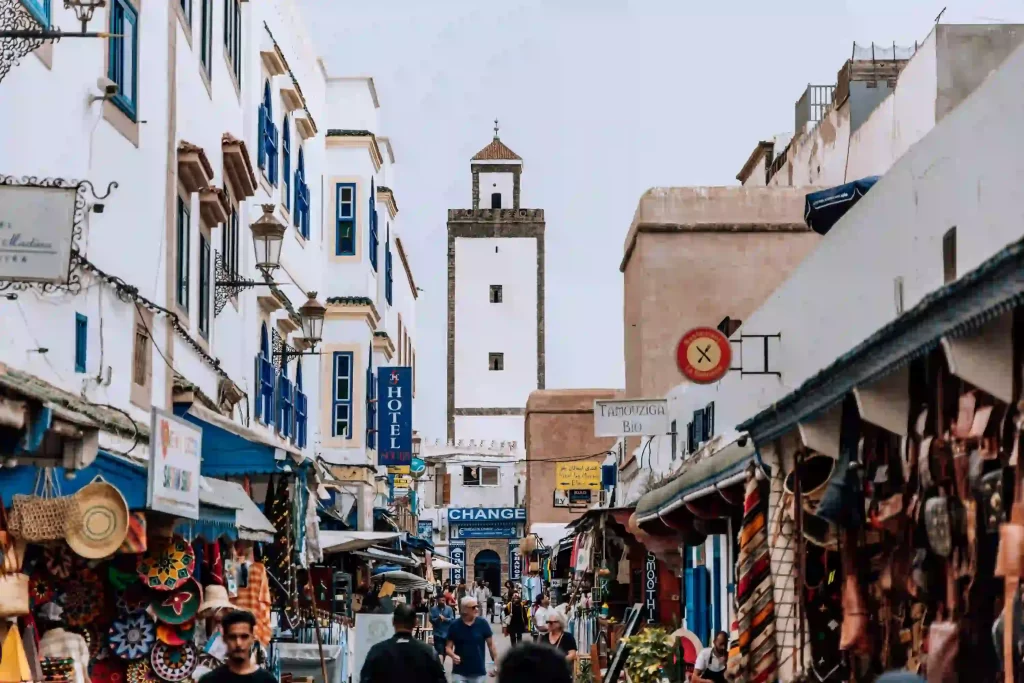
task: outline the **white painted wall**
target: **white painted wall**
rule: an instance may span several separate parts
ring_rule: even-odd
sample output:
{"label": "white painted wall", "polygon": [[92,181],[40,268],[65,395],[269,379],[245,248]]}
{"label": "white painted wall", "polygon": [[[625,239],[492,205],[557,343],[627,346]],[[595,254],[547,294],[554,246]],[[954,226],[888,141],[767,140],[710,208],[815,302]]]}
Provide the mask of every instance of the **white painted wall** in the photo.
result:
{"label": "white painted wall", "polygon": [[509,209],[514,207],[514,175],[511,171],[498,173],[488,172],[479,174],[480,209],[486,209],[492,208],[491,199],[493,193],[501,193],[501,208]]}

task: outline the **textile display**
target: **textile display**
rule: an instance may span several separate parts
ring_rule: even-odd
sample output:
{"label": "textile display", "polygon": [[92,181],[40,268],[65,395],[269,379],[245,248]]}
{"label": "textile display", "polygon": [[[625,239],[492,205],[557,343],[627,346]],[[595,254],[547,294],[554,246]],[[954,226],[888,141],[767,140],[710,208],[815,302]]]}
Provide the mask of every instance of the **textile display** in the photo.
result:
{"label": "textile display", "polygon": [[[289,493],[289,477],[277,476],[268,487],[265,508],[267,516],[277,531],[274,542],[265,546],[264,568],[286,587],[290,587],[292,546],[290,533],[292,522],[292,505]],[[285,606],[288,596],[275,585],[269,587],[274,605]],[[240,582],[239,593],[242,590]]]}
{"label": "textile display", "polygon": [[262,564],[257,562],[252,564],[249,568],[247,585],[238,589],[238,594],[234,602],[237,607],[251,611],[256,617],[255,639],[265,647],[269,645],[272,636],[271,621],[271,613],[272,599],[266,567]]}
{"label": "textile display", "polygon": [[778,680],[775,629],[775,612],[767,527],[767,503],[753,470],[748,473],[745,491],[744,514],[739,535],[739,548],[736,570],[738,581],[736,597],[738,636],[735,646],[730,649],[727,666],[727,678],[734,683],[770,683]]}

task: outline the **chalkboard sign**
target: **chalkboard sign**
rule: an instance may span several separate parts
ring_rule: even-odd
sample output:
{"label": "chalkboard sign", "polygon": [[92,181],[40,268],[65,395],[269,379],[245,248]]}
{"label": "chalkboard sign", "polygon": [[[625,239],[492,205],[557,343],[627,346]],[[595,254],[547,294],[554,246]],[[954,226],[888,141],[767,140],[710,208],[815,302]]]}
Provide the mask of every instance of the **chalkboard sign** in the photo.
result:
{"label": "chalkboard sign", "polygon": [[603,679],[603,683],[617,683],[625,664],[630,649],[626,641],[629,637],[633,635],[640,622],[645,603],[637,603],[626,611],[624,618],[625,628],[619,640],[616,650]]}

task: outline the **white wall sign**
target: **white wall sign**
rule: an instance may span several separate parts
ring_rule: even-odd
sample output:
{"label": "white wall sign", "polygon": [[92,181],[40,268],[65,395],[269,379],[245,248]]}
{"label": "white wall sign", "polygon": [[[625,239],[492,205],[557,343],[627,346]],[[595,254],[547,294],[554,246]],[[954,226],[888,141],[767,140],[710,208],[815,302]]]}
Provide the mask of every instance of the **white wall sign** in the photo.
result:
{"label": "white wall sign", "polygon": [[669,423],[667,405],[667,399],[632,399],[628,400],[596,400],[594,404],[595,437],[648,436],[664,435],[669,432]]}
{"label": "white wall sign", "polygon": [[151,438],[147,507],[152,510],[190,519],[199,520],[199,484],[201,460],[202,428],[158,409],[153,408],[151,419]]}
{"label": "white wall sign", "polygon": [[0,185],[0,280],[67,283],[69,275],[71,242],[77,189]]}

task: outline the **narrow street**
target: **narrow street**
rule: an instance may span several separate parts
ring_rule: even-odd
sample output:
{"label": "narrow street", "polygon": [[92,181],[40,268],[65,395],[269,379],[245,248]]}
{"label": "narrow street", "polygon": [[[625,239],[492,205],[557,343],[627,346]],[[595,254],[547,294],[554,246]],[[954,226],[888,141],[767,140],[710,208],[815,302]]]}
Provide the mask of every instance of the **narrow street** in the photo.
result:
{"label": "narrow street", "polygon": [[[499,660],[510,647],[509,637],[502,634],[500,625],[496,622],[491,624],[494,635],[494,641],[497,648]],[[450,658],[446,658],[445,663],[445,673],[451,681],[452,668],[453,664]],[[489,654],[487,656],[489,661]]]}

